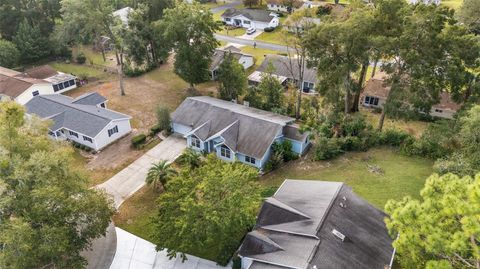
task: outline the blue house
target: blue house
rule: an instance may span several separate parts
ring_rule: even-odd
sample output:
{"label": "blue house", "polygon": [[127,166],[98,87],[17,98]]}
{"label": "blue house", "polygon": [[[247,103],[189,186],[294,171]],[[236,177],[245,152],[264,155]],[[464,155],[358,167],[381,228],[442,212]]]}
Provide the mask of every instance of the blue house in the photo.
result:
{"label": "blue house", "polygon": [[299,133],[299,126],[294,123],[295,119],[290,117],[206,96],[186,98],[179,107],[171,114],[173,132],[184,136],[187,140],[188,147],[198,151],[210,153],[215,153],[217,157],[226,161],[238,161],[262,169],[270,156],[273,143],[288,140],[292,143],[292,150],[301,156],[310,144],[308,133]]}

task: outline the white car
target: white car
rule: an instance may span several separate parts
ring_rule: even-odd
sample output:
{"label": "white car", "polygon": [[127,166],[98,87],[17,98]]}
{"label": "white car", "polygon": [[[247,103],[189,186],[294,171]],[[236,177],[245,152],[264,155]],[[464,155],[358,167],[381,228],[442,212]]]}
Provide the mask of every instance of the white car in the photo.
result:
{"label": "white car", "polygon": [[247,29],[246,33],[249,35],[254,34],[252,33],[256,32],[256,28],[252,27],[251,27]]}

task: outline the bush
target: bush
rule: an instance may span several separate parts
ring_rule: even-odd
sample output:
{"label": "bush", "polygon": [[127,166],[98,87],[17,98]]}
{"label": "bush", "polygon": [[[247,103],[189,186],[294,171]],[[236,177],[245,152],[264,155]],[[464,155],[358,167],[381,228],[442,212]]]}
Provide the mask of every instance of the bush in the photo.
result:
{"label": "bush", "polygon": [[339,138],[339,143],[342,151],[364,151],[368,150],[369,146],[362,138],[354,136],[348,136],[340,139]]}
{"label": "bush", "polygon": [[146,138],[147,138],[145,134],[140,134],[136,136],[134,136],[131,140],[132,144],[134,148],[138,149],[146,142]]}
{"label": "bush", "polygon": [[325,5],[323,6],[319,6],[317,10],[317,16],[321,16],[330,14],[332,9],[332,6],[330,5]]}
{"label": "bush", "polygon": [[341,127],[343,131],[343,135],[346,136],[360,136],[369,126],[371,129],[371,126],[367,124],[367,123],[363,115],[359,114],[354,114],[356,115],[347,115],[343,120],[343,124],[342,122]]}
{"label": "bush", "polygon": [[275,28],[271,27],[266,27],[265,29],[264,27],[264,32],[272,32],[276,29]]}
{"label": "bush", "polygon": [[329,139],[323,136],[318,138],[314,146],[314,160],[323,160],[330,159],[339,155],[344,152],[341,148],[341,145],[338,139],[339,138],[331,138]]}
{"label": "bush", "polygon": [[156,112],[158,125],[161,130],[164,130],[169,133],[171,130],[170,114],[168,108],[162,105],[160,105],[159,107],[158,105]]}
{"label": "bush", "polygon": [[393,147],[398,147],[406,143],[410,143],[413,139],[414,138],[410,135],[402,131],[394,130],[396,129],[388,129],[380,134],[380,144],[384,145],[395,146]]}
{"label": "bush", "polygon": [[79,64],[84,64],[86,61],[86,57],[84,53],[82,52],[80,52],[76,57],[76,62]]}
{"label": "bush", "polygon": [[234,258],[233,256],[232,263],[233,263],[232,265],[232,269],[241,269],[241,258],[238,256],[236,254]]}
{"label": "bush", "polygon": [[157,134],[162,131],[162,129],[160,125],[158,124],[154,125],[150,130],[152,135],[153,136]]}

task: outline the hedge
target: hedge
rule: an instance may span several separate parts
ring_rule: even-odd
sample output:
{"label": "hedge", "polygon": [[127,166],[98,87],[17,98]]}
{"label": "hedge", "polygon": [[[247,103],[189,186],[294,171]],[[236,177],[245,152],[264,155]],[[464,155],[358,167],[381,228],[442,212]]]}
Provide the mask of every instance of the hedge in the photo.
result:
{"label": "hedge", "polygon": [[140,134],[138,135],[133,137],[131,140],[133,147],[137,149],[141,147],[141,145],[145,143],[147,138],[145,134]]}

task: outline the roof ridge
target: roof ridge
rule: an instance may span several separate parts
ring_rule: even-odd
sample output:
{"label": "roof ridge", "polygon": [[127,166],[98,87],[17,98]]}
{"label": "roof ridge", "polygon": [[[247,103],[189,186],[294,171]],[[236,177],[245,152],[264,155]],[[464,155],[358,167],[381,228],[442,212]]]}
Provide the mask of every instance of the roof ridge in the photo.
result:
{"label": "roof ridge", "polygon": [[329,214],[338,195],[340,191],[340,190],[346,185],[342,182],[337,189],[330,202],[327,208],[327,209],[323,215],[316,229],[317,233],[320,230],[323,225],[325,220]]}
{"label": "roof ridge", "polygon": [[286,210],[291,213],[302,216],[308,219],[311,219],[311,217],[304,213],[285,203],[281,201],[274,197],[269,197],[264,201],[278,208]]}
{"label": "roof ridge", "polygon": [[[75,109],[84,113],[86,113],[94,116],[100,118],[107,120],[112,121],[112,119],[96,114],[90,112],[80,108],[75,107],[78,106],[83,106],[94,107],[97,109],[104,109],[99,107],[88,105],[86,105],[76,104],[72,102],[70,104],[73,106],[67,106],[67,105],[56,100],[55,100],[48,98],[44,98],[49,95],[40,95],[37,97],[40,97],[56,103],[69,108]],[[55,96],[54,94],[53,96]],[[66,95],[65,97],[67,97]],[[106,110],[105,108],[104,110]]]}

